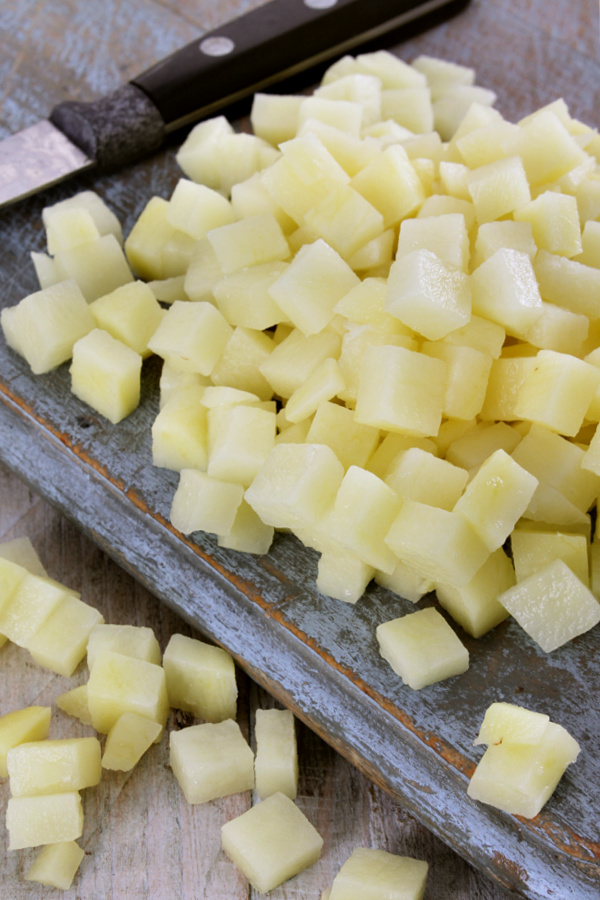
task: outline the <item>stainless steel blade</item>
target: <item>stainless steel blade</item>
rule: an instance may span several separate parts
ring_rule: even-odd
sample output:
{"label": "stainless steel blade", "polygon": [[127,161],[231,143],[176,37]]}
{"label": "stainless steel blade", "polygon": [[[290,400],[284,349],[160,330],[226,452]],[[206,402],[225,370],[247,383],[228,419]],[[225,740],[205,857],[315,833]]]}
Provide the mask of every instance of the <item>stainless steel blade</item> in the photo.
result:
{"label": "stainless steel blade", "polygon": [[56,127],[47,120],[43,120],[9,137],[0,142],[0,207],[33,194],[43,187],[48,187],[57,183],[80,171],[91,167],[95,164]]}

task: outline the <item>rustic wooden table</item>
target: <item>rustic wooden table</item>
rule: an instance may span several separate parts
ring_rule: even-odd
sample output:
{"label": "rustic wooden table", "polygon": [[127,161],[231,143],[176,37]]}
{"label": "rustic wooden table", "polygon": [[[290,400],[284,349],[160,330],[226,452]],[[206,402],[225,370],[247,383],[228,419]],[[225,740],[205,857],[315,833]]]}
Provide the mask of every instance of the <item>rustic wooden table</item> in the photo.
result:
{"label": "rustic wooden table", "polygon": [[[199,34],[258,4],[255,0],[87,0],[14,0],[0,4],[0,137],[39,119],[57,102],[68,97],[90,99],[108,91]],[[168,766],[166,740],[152,748],[132,774],[109,773],[85,798],[84,862],[68,897],[142,900],[220,900],[256,896],[220,850],[220,824],[247,809],[253,798],[242,794],[194,808],[186,804]],[[598,7],[594,0],[582,0],[576,5],[535,0],[475,0],[461,16],[396,48],[407,61],[422,51],[475,66],[479,83],[498,91],[498,108],[513,119],[563,94],[574,114],[594,125],[599,116]],[[355,846],[371,846],[428,860],[431,867],[426,895],[429,900],[498,900],[507,894],[471,868],[305,727],[298,724],[301,770],[299,803],[326,840],[322,859],[316,866],[271,894],[272,898],[317,898]],[[173,632],[190,633],[187,625],[140,586],[69,523],[5,469],[0,467],[0,541],[28,534],[51,575],[78,590],[112,622],[152,625],[163,648]],[[51,704],[58,693],[85,680],[84,667],[69,681],[37,668],[22,650],[7,644],[0,652],[1,677],[0,713],[31,703]],[[53,895],[51,891],[23,882],[22,876],[35,851],[6,852],[7,836],[1,823],[2,896],[16,900]],[[254,709],[273,704],[269,697],[240,672],[240,723],[251,741]],[[85,733],[83,726],[54,711],[51,731],[56,736]],[[0,784],[0,809],[7,803],[8,784]],[[147,193],[158,192],[153,183]]]}

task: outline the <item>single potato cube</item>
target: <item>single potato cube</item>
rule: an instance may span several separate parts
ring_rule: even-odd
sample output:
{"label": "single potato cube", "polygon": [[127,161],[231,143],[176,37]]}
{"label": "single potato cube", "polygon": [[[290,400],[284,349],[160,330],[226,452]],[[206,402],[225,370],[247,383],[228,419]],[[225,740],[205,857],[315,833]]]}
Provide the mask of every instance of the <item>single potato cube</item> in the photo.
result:
{"label": "single potato cube", "polygon": [[53,255],[57,252],[68,249],[77,245],[100,237],[100,233],[90,212],[83,207],[64,207],[63,209],[57,210],[47,219],[46,229],[48,250],[49,254]]}
{"label": "single potato cube", "polygon": [[539,195],[535,199],[514,211],[514,219],[519,222],[529,222],[532,227],[532,234],[538,248],[570,258],[582,252],[581,227],[576,199],[570,195],[549,190]]}
{"label": "single potato cube", "polygon": [[534,187],[551,183],[565,174],[585,160],[585,153],[560,119],[553,109],[542,109],[520,124],[519,130],[505,145],[505,152],[517,154],[523,162],[529,184]]}
{"label": "single potato cube", "polygon": [[87,684],[82,684],[57,696],[56,701],[57,707],[67,714],[76,718],[85,725],[91,725],[92,721],[87,701]]}
{"label": "single potato cube", "polygon": [[9,850],[16,850],[43,845],[76,840],[83,834],[83,813],[80,795],[76,790],[45,795],[9,798],[6,811],[6,826],[9,833]]}
{"label": "single potato cube", "polygon": [[159,739],[162,729],[160,724],[144,716],[134,712],[125,712],[116,721],[108,733],[101,762],[102,768],[111,770],[128,771],[134,767],[151,745]]}
{"label": "single potato cube", "polygon": [[230,719],[215,724],[209,723],[191,726],[170,733],[170,762],[172,769],[188,803],[199,804],[235,793],[252,790],[254,786],[254,755],[236,722]]}
{"label": "single potato cube", "polygon": [[181,634],[172,634],[164,653],[163,663],[170,706],[188,712],[208,722],[215,723],[228,719],[236,719],[237,689],[235,669],[233,659],[224,649]]}
{"label": "single potato cube", "polygon": [[210,477],[241,484],[245,487],[249,486],[274,446],[276,427],[275,412],[243,404],[210,409],[208,413],[208,455],[207,472]]}
{"label": "single potato cube", "polygon": [[523,334],[523,338],[531,344],[542,349],[547,349],[582,357],[584,351],[584,346],[588,336],[590,323],[587,316],[581,315],[547,302],[543,300],[541,315]]}
{"label": "single potato cube", "polygon": [[527,254],[508,248],[501,248],[481,264],[471,275],[471,287],[472,309],[475,314],[488,319],[505,328],[508,334],[518,337],[534,324],[542,310],[542,298],[531,260]]}
{"label": "single potato cube", "polygon": [[232,223],[236,219],[230,201],[217,191],[202,184],[198,184],[182,177],[178,182],[170,199],[167,215],[167,221],[177,229],[186,233],[196,240],[203,238],[211,229]]}
{"label": "single potato cube", "polygon": [[169,707],[164,669],[158,665],[109,650],[104,650],[96,656],[87,684],[87,701],[93,727],[101,733],[108,733],[123,712],[136,712],[149,718],[164,726],[168,717]]}
{"label": "single potato cube", "polygon": [[25,873],[23,878],[27,881],[34,882],[62,890],[68,890],[71,886],[76,873],[85,854],[83,849],[74,840],[48,844],[43,847]]}
{"label": "single potato cube", "polygon": [[54,257],[57,276],[62,280],[75,279],[85,299],[90,303],[99,297],[112,292],[116,288],[134,280],[122,248],[114,234],[108,234],[91,241],[57,252]]}
{"label": "single potato cube", "polygon": [[550,719],[548,715],[530,710],[515,704],[504,702],[494,702],[487,709],[478,735],[473,745],[484,744],[488,745],[504,743],[539,744],[543,736]]}
{"label": "single potato cube", "polygon": [[537,644],[547,653],[551,652],[581,634],[592,628],[600,622],[600,605],[588,587],[582,583],[567,565],[560,559],[556,559],[500,595],[498,600]]}
{"label": "single potato cube", "polygon": [[74,208],[83,208],[89,212],[100,235],[114,234],[119,243],[123,244],[122,227],[117,217],[98,194],[91,190],[78,192],[64,200],[43,208],[42,217],[44,227],[48,230],[51,220],[55,213]]}
{"label": "single potato cube", "polygon": [[24,743],[43,740],[47,737],[49,731],[51,712],[51,708],[43,706],[31,706],[12,711],[0,716],[0,777],[4,778],[8,776],[7,761],[7,755],[10,749]]}
{"label": "single potato cube", "polygon": [[469,471],[478,469],[496,450],[502,449],[510,455],[521,440],[521,436],[517,430],[505,422],[499,422],[492,424],[486,424],[451,441],[446,450],[445,456],[446,460],[457,466]]}
{"label": "single potato cube", "polygon": [[17,590],[25,578],[29,573],[26,567],[4,556],[0,556],[0,619],[2,619],[8,609]]}
{"label": "single potato cube", "polygon": [[[29,644],[40,628],[65,597],[74,596],[74,592],[52,579],[26,573],[24,577],[20,578],[21,567],[13,564],[12,568],[19,579],[18,585],[0,611],[0,632],[13,642],[28,650]],[[8,570],[11,564],[4,560],[4,564],[0,569]]]}
{"label": "single potato cube", "polygon": [[389,228],[414,213],[425,198],[425,190],[404,148],[399,144],[392,144],[358,173],[350,182],[350,186],[361,194],[383,217],[383,228]]}
{"label": "single potato cube", "polygon": [[368,242],[382,234],[384,230],[384,220],[380,212],[351,186],[342,184],[332,189],[314,206],[307,211],[304,217],[304,225],[336,251],[346,260]]}
{"label": "single potato cube", "polygon": [[221,278],[214,286],[213,293],[218,308],[232,326],[241,326],[262,331],[286,320],[287,316],[271,296],[269,292],[270,287],[286,269],[286,262],[276,260],[260,265],[245,268]]}
{"label": "single potato cube", "polygon": [[588,542],[585,536],[580,534],[569,534],[549,530],[537,532],[515,529],[511,536],[511,549],[517,581],[522,581],[555,559],[562,559],[585,585],[589,585],[589,565]]}
{"label": "single potato cube", "polygon": [[466,632],[477,638],[485,634],[508,617],[508,613],[498,600],[498,595],[515,585],[515,574],[512,562],[500,547],[491,554],[474,576],[466,585],[458,586],[436,583],[435,589],[440,604]]}
{"label": "single potato cube", "polygon": [[110,650],[128,656],[134,657],[157,665],[161,665],[161,651],[153,629],[148,626],[138,626],[123,624],[114,624],[98,623],[91,629],[87,646],[87,662],[89,670],[92,670],[96,657],[105,650]]}
{"label": "single potato cube", "polygon": [[415,604],[419,602],[423,596],[433,590],[435,586],[431,581],[423,578],[403,563],[398,562],[390,575],[380,572],[375,572],[375,579],[376,583],[406,599]]}
{"label": "single potato cube", "polygon": [[205,387],[196,383],[175,390],[164,402],[152,425],[152,461],[154,466],[177,471],[188,468],[206,469],[208,462],[208,432],[206,407],[200,403]]}
{"label": "single potato cube", "polygon": [[356,848],[339,870],[334,879],[329,895],[329,900],[354,900],[358,897],[364,900],[421,900],[424,896],[428,867],[426,862],[376,849],[366,848]]}
{"label": "single potato cube", "polygon": [[320,858],[323,842],[317,831],[293,801],[281,793],[275,793],[246,812],[222,826],[222,848],[227,855],[248,879],[258,893],[267,893],[310,866]]}
{"label": "single potato cube", "polygon": [[218,546],[243,552],[259,555],[264,555],[268,552],[273,540],[274,534],[273,527],[265,524],[244,499],[237,510],[233,525],[227,535],[219,535],[217,539]]}
{"label": "single potato cube", "polygon": [[124,248],[127,260],[133,271],[143,280],[163,279],[167,277],[164,260],[163,251],[167,242],[177,231],[168,220],[169,201],[155,195],[147,203],[134,225],[125,242]]}
{"label": "single potato cube", "polygon": [[262,799],[279,792],[294,800],[297,794],[298,780],[298,759],[294,716],[290,710],[274,709],[256,709],[255,720],[256,752],[255,763],[255,781],[257,794]]}
{"label": "single potato cube", "polygon": [[382,656],[409,687],[416,690],[465,672],[470,664],[468,651],[439,612],[433,606],[381,624],[376,628],[376,634]]}
{"label": "single potato cube", "polygon": [[449,510],[453,508],[463,492],[469,476],[465,468],[454,465],[446,459],[442,459],[419,447],[414,447],[400,451],[387,469],[384,480],[400,497]]}
{"label": "single potato cube", "polygon": [[249,266],[267,263],[271,261],[288,259],[290,252],[290,248],[281,227],[273,214],[266,213],[253,216],[209,230],[207,238],[213,249],[222,272],[227,275]]}
{"label": "single potato cube", "polygon": [[336,359],[328,358],[313,371],[305,383],[296,390],[288,400],[285,409],[285,414],[288,421],[294,423],[301,422],[313,416],[320,404],[333,399],[337,395],[341,394],[345,387],[345,383]]}
{"label": "single potato cube", "polygon": [[[325,546],[319,559],[317,572],[316,587],[322,594],[345,602],[354,604],[362,597],[368,584],[376,573],[376,568],[366,563],[355,554],[345,549]],[[304,534],[297,534],[304,541]]]}
{"label": "single potato cube", "polygon": [[446,380],[442,414],[448,419],[472,420],[480,413],[485,400],[493,358],[487,353],[471,347],[440,340],[423,342],[421,352],[430,357],[440,359],[446,365]]}
{"label": "single potato cube", "polygon": [[586,315],[592,319],[597,319],[599,307],[598,292],[600,288],[600,269],[582,263],[540,248],[534,262],[535,273],[543,299],[578,314]]}
{"label": "single potato cube", "polygon": [[338,358],[340,354],[341,343],[340,336],[331,331],[324,331],[306,337],[299,329],[295,328],[279,342],[278,342],[269,356],[260,365],[260,372],[264,376],[274,392],[283,398],[289,398],[294,391],[303,384],[306,379],[319,364],[329,357]]}
{"label": "single potato cube", "polygon": [[172,366],[184,372],[196,372],[202,375],[210,375],[219,359],[232,332],[231,327],[216,307],[207,301],[201,301],[190,303],[186,301],[175,301],[162,319],[156,330],[148,342],[149,349],[164,359]]}
{"label": "single potato cube", "polygon": [[45,739],[21,744],[9,750],[7,757],[7,764],[11,793],[14,797],[43,795],[81,790],[99,783],[101,775],[101,749],[99,740],[95,737],[81,737],[51,740]]}
{"label": "single potato cube", "polygon": [[180,473],[179,483],[172,502],[170,518],[172,525],[183,534],[189,534],[195,531],[204,531],[211,534],[228,535],[233,526],[236,514],[244,495],[244,489],[241,484],[217,479],[197,469],[183,469]]}
{"label": "single potato cube", "polygon": [[101,329],[93,329],[83,338],[77,341],[73,348],[73,357],[70,370],[71,376],[71,390],[76,396],[115,424],[133,412],[139,403],[142,359],[139,354]]}
{"label": "single potato cube", "polygon": [[408,218],[401,222],[396,255],[397,260],[417,250],[429,250],[447,266],[467,272],[470,251],[469,238],[465,217],[459,213],[451,213],[446,215],[434,216],[426,218]]}
{"label": "single potato cube", "polygon": [[253,133],[276,146],[281,142],[293,138],[296,134],[298,122],[298,108],[305,98],[301,95],[287,95],[267,94],[258,92],[254,95],[250,117]]}
{"label": "single potato cube", "polygon": [[481,224],[499,219],[530,202],[531,196],[528,180],[523,163],[517,155],[494,161],[473,169],[466,179],[468,189],[475,206],[478,222]]}
{"label": "single potato cube", "polygon": [[511,219],[502,220],[481,224],[478,228],[475,243],[475,258],[476,262],[482,262],[490,257],[498,250],[502,248],[509,248],[525,253],[533,260],[538,249],[533,238],[531,223],[524,221],[515,221]]}
{"label": "single potato cube", "polygon": [[335,402],[326,401],[319,404],[311,421],[306,439],[307,443],[326,444],[333,450],[345,469],[352,465],[364,466],[373,453],[377,445],[379,436],[379,430],[370,426],[362,425],[355,422],[353,411]]}
{"label": "single potato cube", "polygon": [[66,677],[70,677],[86,654],[90,633],[94,626],[104,621],[100,612],[73,595],[66,595],[48,617],[28,642],[28,649],[34,660],[43,667]]}
{"label": "single potato cube", "polygon": [[151,288],[142,281],[136,281],[117,288],[112,292],[99,298],[89,305],[97,327],[106,331],[143,357],[150,356],[148,341],[156,330],[164,314]]}
{"label": "single potato cube", "polygon": [[221,356],[211,373],[211,380],[214,385],[227,386],[255,394],[262,400],[267,401],[273,397],[273,389],[261,371],[262,364],[268,361],[275,346],[272,338],[267,334],[255,329],[237,326],[228,340]]}

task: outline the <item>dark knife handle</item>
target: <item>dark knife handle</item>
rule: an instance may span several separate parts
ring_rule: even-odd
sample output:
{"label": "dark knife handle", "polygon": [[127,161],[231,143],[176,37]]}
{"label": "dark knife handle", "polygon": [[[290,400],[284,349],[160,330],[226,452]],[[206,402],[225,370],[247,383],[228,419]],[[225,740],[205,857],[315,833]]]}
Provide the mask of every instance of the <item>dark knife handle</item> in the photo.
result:
{"label": "dark knife handle", "polygon": [[351,49],[388,31],[442,7],[456,5],[450,0],[272,0],[265,4],[197,39],[106,97],[91,103],[65,102],[54,108],[50,120],[103,170],[117,168],[155,152],[162,144],[167,133],[185,124],[189,124],[265,87]]}

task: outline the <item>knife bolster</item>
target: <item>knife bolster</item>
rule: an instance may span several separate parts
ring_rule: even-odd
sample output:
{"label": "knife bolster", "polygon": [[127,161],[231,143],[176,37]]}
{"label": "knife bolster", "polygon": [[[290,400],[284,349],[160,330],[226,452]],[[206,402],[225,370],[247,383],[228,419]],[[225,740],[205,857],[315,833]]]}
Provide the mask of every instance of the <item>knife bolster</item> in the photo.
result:
{"label": "knife bolster", "polygon": [[132,84],[126,84],[107,96],[91,103],[67,101],[56,106],[49,119],[102,170],[119,168],[151,154],[161,146],[165,137],[165,126],[162,118],[156,107],[141,89]]}

